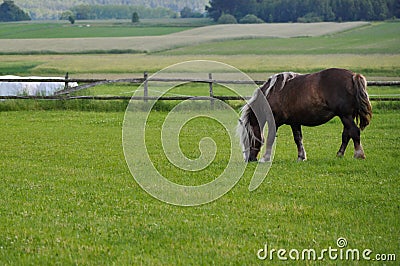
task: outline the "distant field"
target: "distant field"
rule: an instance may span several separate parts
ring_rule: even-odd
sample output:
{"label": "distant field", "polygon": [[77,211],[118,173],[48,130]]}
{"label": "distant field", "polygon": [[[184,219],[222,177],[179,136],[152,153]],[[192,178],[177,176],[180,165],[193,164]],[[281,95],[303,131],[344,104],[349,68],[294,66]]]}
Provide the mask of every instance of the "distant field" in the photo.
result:
{"label": "distant field", "polygon": [[[113,38],[104,38],[105,42],[112,45],[113,50],[100,50],[96,52],[105,53],[100,56],[94,51],[86,55],[83,47],[86,41],[91,42],[95,41],[100,48],[104,43],[97,38],[75,39],[73,43],[65,43],[65,38],[50,39],[60,44],[54,49],[78,49],[83,54],[68,54],[0,55],[0,74],[62,76],[69,71],[70,77],[101,78],[138,77],[145,71],[151,74],[173,64],[189,60],[200,59],[220,61],[232,65],[259,80],[265,79],[271,74],[284,71],[294,71],[302,73],[307,73],[330,67],[338,67],[347,68],[366,75],[368,80],[387,79],[400,79],[400,22],[382,23],[360,24],[364,26],[348,29],[343,32],[332,32],[324,36],[284,38],[265,38],[253,37],[249,39],[235,39],[241,31],[243,25],[230,26],[222,25],[198,28],[163,36],[148,36],[132,37],[137,40],[143,40],[143,46],[149,40],[155,38],[169,38],[172,42],[181,35],[191,36],[192,44],[179,48],[171,47],[162,52],[117,54],[126,52],[121,45],[131,37]],[[154,31],[163,25],[166,31],[178,27],[188,28],[201,25],[202,21],[193,22],[185,20],[168,27],[163,20],[150,20],[142,23],[137,30],[150,29]],[[86,22],[97,26],[83,29],[92,30],[98,27],[104,27],[112,29],[130,30],[129,22],[109,22]],[[297,28],[299,24],[274,24],[264,26],[287,30],[281,35],[306,35]],[[0,45],[0,49],[16,49],[18,40],[30,44],[22,49],[29,50],[34,41],[45,45],[48,40],[42,39],[30,40],[6,39],[1,41],[10,42],[8,46]],[[345,26],[350,27],[358,24],[302,24],[301,27],[317,28],[321,29],[321,25]],[[207,33],[219,39],[196,45]],[[24,29],[23,23],[7,23],[0,26],[6,25]],[[250,25],[253,29],[252,34],[260,36],[262,29]],[[161,41],[157,41],[150,44],[156,46],[171,45]],[[47,23],[26,23],[40,28]],[[65,23],[58,22],[53,25],[65,27]],[[221,34],[220,29],[231,29]],[[167,23],[177,23],[174,19]],[[276,32],[268,32],[264,34],[276,34]],[[134,46],[129,48],[139,48]]]}
{"label": "distant field", "polygon": [[[102,37],[115,37],[138,36],[154,36],[165,35],[184,30],[187,30],[187,27],[117,27],[97,26],[93,26],[89,24],[76,26],[55,24],[40,25],[38,28],[36,24],[26,25],[26,32],[14,31],[14,27],[2,28],[0,32],[1,39],[36,39],[59,38],[79,38]],[[21,28],[18,25],[17,28]]]}
{"label": "distant field", "polygon": [[[0,53],[73,53],[122,51],[151,52],[193,45],[206,42],[230,39],[245,38],[282,37],[319,36],[338,32],[366,25],[366,22],[352,22],[350,23],[317,23],[303,24],[299,23],[293,24],[267,24],[245,25],[217,25],[193,29],[181,32],[181,29],[175,29],[180,32],[165,35],[149,36],[150,32],[146,36],[132,37],[127,36],[118,38],[117,37],[109,38],[103,37],[91,38],[100,31],[88,27],[84,29],[88,35],[84,38],[60,38],[63,33],[57,33],[58,38],[36,39],[38,38],[24,39],[15,39],[11,38],[5,39],[0,39]],[[125,32],[128,30],[125,26],[121,31]],[[155,30],[160,31],[157,27]]]}
{"label": "distant field", "polygon": [[61,21],[39,22],[35,21],[31,22],[0,23],[0,39],[36,39],[59,38],[77,38],[100,37],[121,37],[144,36],[156,36],[169,34],[197,27],[208,25],[212,22],[208,19],[159,19],[147,20],[145,19],[138,23],[133,24],[127,20],[83,21],[78,21],[73,25],[66,21]]}
{"label": "distant field", "polygon": [[352,69],[366,75],[370,78],[379,77],[400,77],[400,54],[377,54],[365,55],[339,54],[317,55],[231,55],[181,55],[173,56],[153,54],[148,55],[142,54],[107,54],[103,55],[32,55],[28,56],[22,55],[0,55],[0,74],[37,75],[59,75],[64,76],[67,71],[71,77],[107,77],[114,78],[119,76],[130,77],[142,76],[144,71],[153,73],[173,64],[185,61],[197,59],[214,60],[229,64],[249,74],[258,73],[254,77],[258,79],[264,79],[274,73],[291,70],[302,73],[306,73],[320,69],[332,67],[340,67]]}
{"label": "distant field", "polygon": [[375,53],[384,54],[396,54],[400,53],[400,23],[375,23],[366,26],[338,33],[331,34],[323,36],[290,38],[290,40],[283,38],[241,39],[243,40],[228,40],[206,43],[193,46],[189,46],[166,51],[165,54],[172,55],[189,55],[208,54],[222,55],[253,54],[261,55],[270,54],[361,54],[371,54]]}
{"label": "distant field", "polygon": [[[234,26],[221,26],[203,27],[163,36],[142,36],[138,37],[66,39],[62,38],[46,40],[42,39],[27,40],[15,39],[6,39],[0,40],[0,54],[6,50],[19,50],[16,55],[1,55],[0,74],[39,75],[63,75],[68,72],[75,77],[93,77],[97,75],[112,77],[129,73],[142,73],[146,71],[153,73],[172,64],[188,60],[203,59],[220,61],[234,66],[247,73],[258,73],[262,74],[258,79],[266,78],[270,74],[288,70],[305,73],[330,67],[340,67],[347,68],[363,73],[369,78],[400,77],[400,22],[374,23],[322,36],[287,38],[260,38],[262,28],[254,28],[252,33],[260,37],[232,40],[228,38],[238,38],[241,28]],[[150,47],[168,47],[166,51],[141,54],[118,54],[126,52],[138,53],[142,49],[150,49]],[[271,25],[277,29],[285,26],[287,31],[280,34],[295,34],[297,24]],[[39,55],[53,49],[75,51],[82,54],[71,54]],[[143,25],[137,30],[150,29],[157,31],[161,22],[153,21]],[[17,55],[34,49],[34,55]],[[98,22],[98,27],[104,27],[113,23]],[[138,45],[123,46],[135,39]],[[185,47],[177,48],[173,46],[176,41]],[[230,32],[221,33],[218,29],[231,29]],[[120,30],[130,29],[125,23]],[[187,39],[183,40],[178,39],[180,35],[185,35]],[[164,27],[166,31],[176,28],[175,27]],[[180,24],[187,28],[190,22]],[[90,50],[90,54],[85,54],[84,50]],[[46,23],[33,24],[37,27]],[[297,35],[305,34],[298,30]],[[304,25],[312,29],[313,25]],[[108,50],[103,50],[105,46],[109,46]],[[95,53],[107,53],[99,56]],[[320,23],[313,26],[320,28]],[[332,24],[336,27],[343,24]],[[88,30],[96,28],[90,26]],[[201,45],[196,43],[205,41]],[[206,38],[207,33],[212,34]],[[58,25],[63,23],[54,23]],[[327,26],[331,24],[322,24]],[[273,34],[269,32],[264,34]]]}

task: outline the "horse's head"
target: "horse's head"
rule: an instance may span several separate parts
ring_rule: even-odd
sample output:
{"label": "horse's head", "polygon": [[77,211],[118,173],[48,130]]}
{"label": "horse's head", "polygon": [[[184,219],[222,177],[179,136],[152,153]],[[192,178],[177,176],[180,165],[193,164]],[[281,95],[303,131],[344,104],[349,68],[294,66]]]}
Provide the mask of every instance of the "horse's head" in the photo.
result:
{"label": "horse's head", "polygon": [[242,147],[243,157],[245,162],[249,162],[258,161],[257,157],[263,143],[263,139],[260,128],[258,124],[253,126],[249,123],[244,123],[240,118],[238,127],[238,131],[240,138],[240,142]]}
{"label": "horse's head", "polygon": [[257,87],[252,97],[248,102],[241,110],[241,117],[239,120],[238,131],[237,131],[240,138],[244,160],[247,162],[253,161],[257,161],[258,152],[259,153],[264,142],[263,133],[264,126],[267,122],[268,118],[268,111],[272,113],[270,109],[263,90]]}
{"label": "horse's head", "polygon": [[249,138],[250,142],[249,149],[249,154],[247,162],[259,161],[258,160],[257,158],[263,144],[264,143],[262,134],[261,133],[260,127],[258,125],[256,126],[252,126],[252,132],[249,132]]}

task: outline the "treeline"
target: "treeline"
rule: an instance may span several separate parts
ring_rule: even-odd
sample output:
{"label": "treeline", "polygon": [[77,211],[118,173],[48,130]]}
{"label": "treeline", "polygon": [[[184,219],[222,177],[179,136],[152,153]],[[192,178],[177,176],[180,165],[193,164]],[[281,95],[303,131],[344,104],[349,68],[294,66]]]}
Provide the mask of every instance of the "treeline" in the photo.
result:
{"label": "treeline", "polygon": [[132,6],[110,5],[80,5],[71,8],[70,10],[66,11],[61,14],[60,19],[67,19],[72,16],[74,19],[81,20],[106,19],[126,19],[131,18],[133,13],[138,14],[139,18],[170,18],[176,16],[178,14],[170,9],[159,7],[155,8],[151,8],[142,6]]}
{"label": "treeline", "polygon": [[400,0],[210,0],[209,4],[206,9],[210,17],[217,21],[223,15],[229,14],[235,17],[238,21],[249,14],[254,15],[266,22],[307,22],[330,21],[352,21],[365,20],[372,21],[390,19],[394,17],[400,17]]}
{"label": "treeline", "polygon": [[[68,10],[78,6],[120,6],[120,8],[126,8],[135,6],[138,7],[142,7],[150,9],[169,9],[174,12],[180,12],[183,8],[187,7],[196,12],[203,13],[208,0],[19,0],[15,3],[28,13],[32,19],[59,19],[61,14]],[[158,17],[154,15],[148,15],[151,17]],[[147,11],[140,11],[146,13]],[[157,14],[158,10],[154,12]],[[133,14],[131,13],[128,17],[129,17]],[[164,16],[162,12],[162,17]]]}
{"label": "treeline", "polygon": [[22,10],[16,5],[15,5],[14,1],[10,0],[5,0],[0,6],[0,22],[18,21],[31,20],[30,16]]}

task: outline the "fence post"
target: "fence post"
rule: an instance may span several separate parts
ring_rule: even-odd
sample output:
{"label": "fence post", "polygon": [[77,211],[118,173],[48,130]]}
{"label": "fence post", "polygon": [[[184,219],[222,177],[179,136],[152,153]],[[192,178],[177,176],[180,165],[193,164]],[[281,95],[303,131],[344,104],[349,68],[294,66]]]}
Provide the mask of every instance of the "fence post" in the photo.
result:
{"label": "fence post", "polygon": [[64,90],[67,90],[69,88],[68,83],[69,73],[67,72],[65,76],[65,81]]}
{"label": "fence post", "polygon": [[214,109],[214,98],[213,100],[214,95],[213,90],[213,86],[212,73],[209,73],[208,77],[209,79],[209,95],[212,99],[211,98],[210,103],[211,109]]}
{"label": "fence post", "polygon": [[148,93],[148,74],[146,70],[144,73],[144,101],[147,102],[148,100],[147,101]]}

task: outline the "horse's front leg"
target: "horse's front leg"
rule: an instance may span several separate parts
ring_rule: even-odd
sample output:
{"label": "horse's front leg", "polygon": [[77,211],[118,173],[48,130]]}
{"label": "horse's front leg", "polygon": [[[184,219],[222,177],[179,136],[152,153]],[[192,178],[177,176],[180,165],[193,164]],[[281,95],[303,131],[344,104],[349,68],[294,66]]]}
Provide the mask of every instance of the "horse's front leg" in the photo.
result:
{"label": "horse's front leg", "polygon": [[268,130],[268,133],[266,141],[266,150],[264,154],[260,160],[258,161],[261,163],[267,162],[271,162],[272,158],[272,156],[273,146],[275,141],[277,129],[275,130]]}
{"label": "horse's front leg", "polygon": [[295,143],[296,143],[298,152],[298,161],[305,161],[306,159],[306,153],[303,144],[302,140],[302,136],[301,125],[291,125],[291,127]]}

